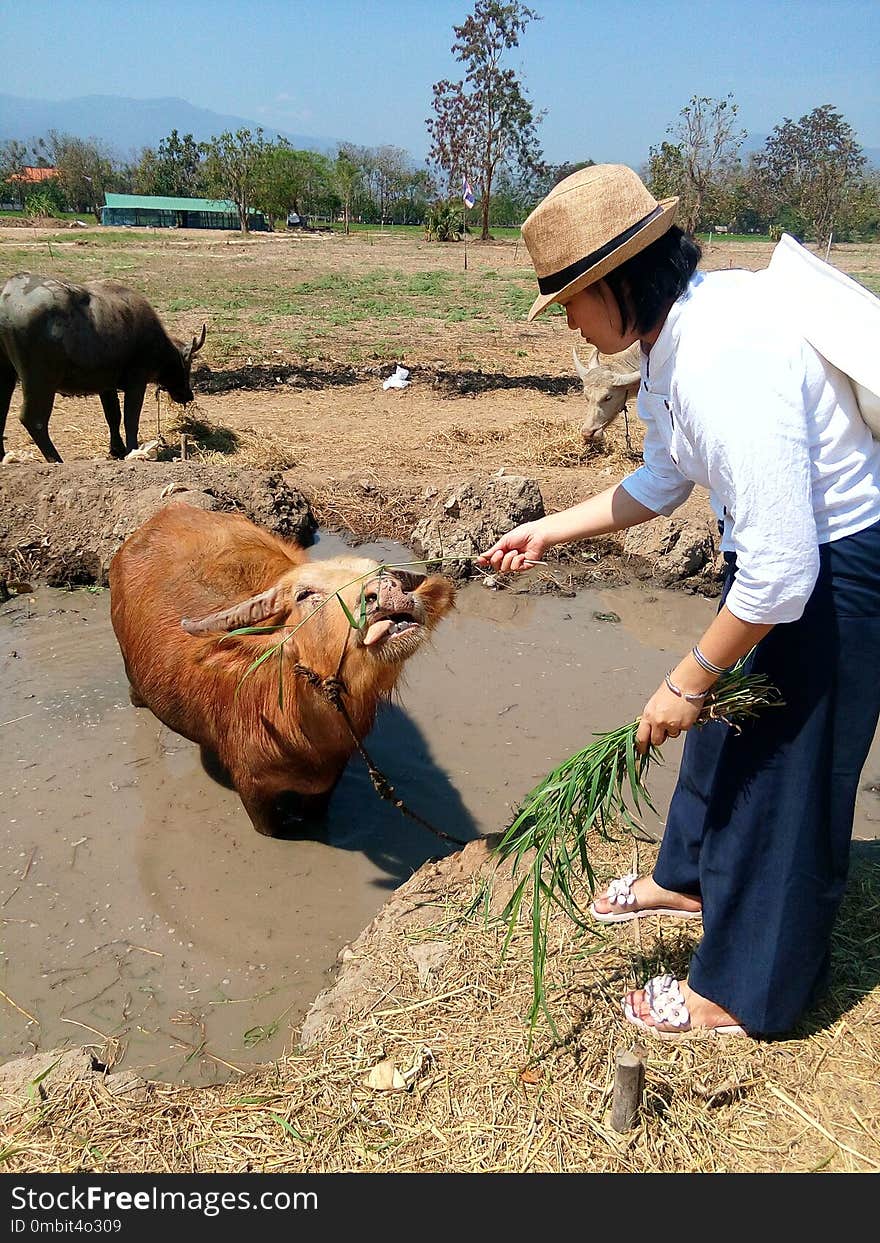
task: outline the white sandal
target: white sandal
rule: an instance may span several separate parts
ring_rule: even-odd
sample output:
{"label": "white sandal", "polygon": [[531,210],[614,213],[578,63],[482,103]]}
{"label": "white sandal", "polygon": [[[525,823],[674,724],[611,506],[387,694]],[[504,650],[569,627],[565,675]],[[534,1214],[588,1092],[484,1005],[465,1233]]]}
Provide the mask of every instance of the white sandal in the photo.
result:
{"label": "white sandal", "polygon": [[[693,1028],[690,1014],[679,983],[672,975],[667,974],[651,978],[643,987],[652,1023],[645,1022],[635,1011],[626,997],[622,1003],[626,1020],[662,1039],[673,1040],[690,1031],[696,1031],[719,1035],[744,1036],[748,1034],[742,1026],[733,1024],[723,1025],[711,1028]],[[661,1030],[660,1023],[675,1030],[669,1031]]]}
{"label": "white sandal", "polygon": [[[663,915],[686,919],[701,919],[702,911],[685,911],[673,908],[657,907],[632,910],[623,909],[619,911],[600,912],[593,901],[589,909],[592,916],[599,922],[609,924],[623,922],[653,915]],[[605,897],[612,905],[622,908],[635,906],[636,900],[631,887],[637,878],[636,873],[628,873],[610,882]]]}

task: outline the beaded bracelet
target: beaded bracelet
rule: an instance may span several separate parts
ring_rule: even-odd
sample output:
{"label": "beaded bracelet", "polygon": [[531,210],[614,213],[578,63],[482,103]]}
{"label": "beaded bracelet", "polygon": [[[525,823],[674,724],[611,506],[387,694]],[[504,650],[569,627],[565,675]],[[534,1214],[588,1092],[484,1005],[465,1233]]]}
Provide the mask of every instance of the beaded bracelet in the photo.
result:
{"label": "beaded bracelet", "polygon": [[697,644],[692,649],[692,655],[697,662],[704,670],[717,676],[721,676],[728,672],[729,667],[721,667],[708,660],[702,652]]}
{"label": "beaded bracelet", "polygon": [[709,692],[710,688],[704,691],[696,693],[686,693],[672,681],[669,672],[665,676],[665,684],[670,691],[677,696],[691,703],[701,702]]}

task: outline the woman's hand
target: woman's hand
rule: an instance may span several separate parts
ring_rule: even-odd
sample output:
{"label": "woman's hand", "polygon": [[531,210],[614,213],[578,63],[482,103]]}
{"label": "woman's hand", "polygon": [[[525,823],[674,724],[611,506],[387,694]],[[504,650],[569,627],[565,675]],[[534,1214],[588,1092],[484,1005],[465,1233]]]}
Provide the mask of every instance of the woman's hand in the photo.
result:
{"label": "woman's hand", "polygon": [[498,540],[494,546],[477,558],[479,564],[488,565],[498,573],[527,570],[531,564],[541,560],[546,550],[554,543],[548,536],[542,533],[542,520],[537,520],[516,527]]}
{"label": "woman's hand", "polygon": [[671,692],[664,681],[647,703],[641,715],[636,735],[636,748],[640,754],[645,754],[650,743],[659,747],[669,738],[675,738],[692,727],[696,722],[702,709],[702,702],[693,703]]}

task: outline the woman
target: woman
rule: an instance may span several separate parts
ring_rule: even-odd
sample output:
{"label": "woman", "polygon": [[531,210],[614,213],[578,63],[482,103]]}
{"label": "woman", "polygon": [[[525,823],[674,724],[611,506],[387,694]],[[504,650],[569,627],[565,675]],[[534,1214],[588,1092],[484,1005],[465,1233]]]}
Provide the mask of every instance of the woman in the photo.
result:
{"label": "woman", "polygon": [[595,918],[609,923],[653,913],[684,917],[702,915],[704,934],[685,981],[659,976],[622,999],[629,1020],[668,1037],[696,1027],[732,1034],[771,1035],[788,1032],[826,983],[831,932],[846,880],[857,784],[880,714],[880,447],[858,417],[850,384],[787,326],[758,274],[737,271],[697,274],[700,247],[673,224],[677,199],[657,203],[634,173],[620,165],[584,169],[561,182],[527,219],[522,229],[541,290],[528,319],[556,301],[565,308],[569,328],[607,354],[641,341],[643,374],[637,407],[645,425],[644,464],[620,483],[573,507],[511,530],[480,558],[496,572],[520,571],[558,544],[616,531],[674,512],[697,482],[709,490],[722,532],[727,575],[720,608],[712,623],[645,704],[637,734],[639,751],[690,730],[718,676],[754,648],[750,666],[779,688],[785,701],[736,733],[718,721],[689,733],[653,876],[619,878],[592,907]]}

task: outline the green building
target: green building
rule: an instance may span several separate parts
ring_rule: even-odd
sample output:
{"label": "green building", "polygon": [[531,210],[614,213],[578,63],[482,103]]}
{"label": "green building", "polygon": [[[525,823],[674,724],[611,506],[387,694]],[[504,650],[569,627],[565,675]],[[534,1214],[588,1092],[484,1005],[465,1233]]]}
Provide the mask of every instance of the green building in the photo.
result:
{"label": "green building", "polygon": [[[241,227],[235,203],[229,201],[165,196],[132,195],[107,193],[101,212],[101,225],[140,227],[197,228],[236,231]],[[252,209],[249,213],[249,228],[253,231],[266,231],[268,227],[262,213]]]}

